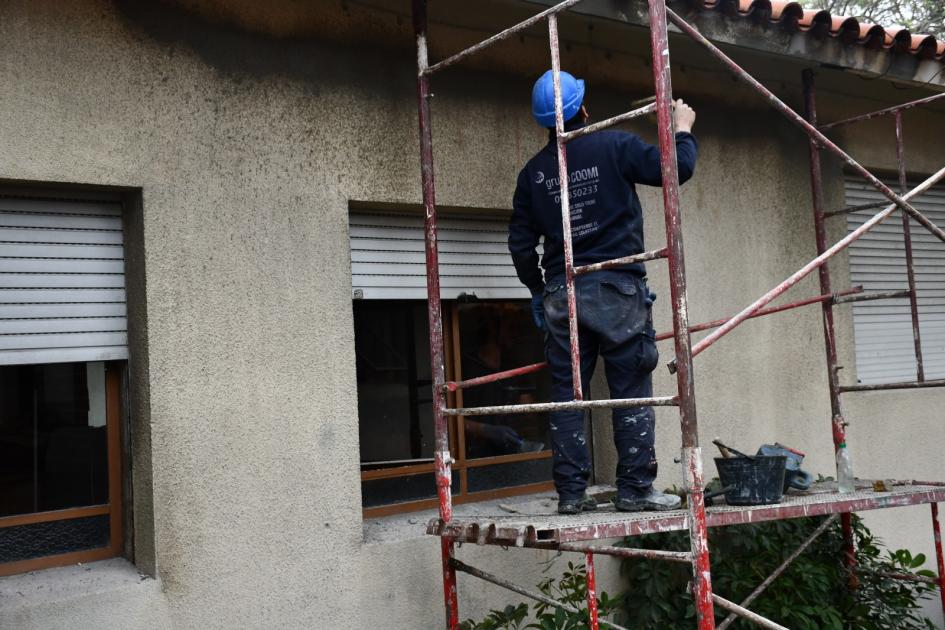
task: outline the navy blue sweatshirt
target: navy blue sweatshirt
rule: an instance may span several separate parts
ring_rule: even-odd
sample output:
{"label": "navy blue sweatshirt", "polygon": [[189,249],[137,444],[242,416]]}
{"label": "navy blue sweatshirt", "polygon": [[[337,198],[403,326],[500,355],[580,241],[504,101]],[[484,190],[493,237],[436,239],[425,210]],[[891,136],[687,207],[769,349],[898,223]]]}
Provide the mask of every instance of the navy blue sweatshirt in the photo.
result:
{"label": "navy blue sweatshirt", "polygon": [[[567,146],[572,236],[575,266],[582,266],[644,252],[642,208],[634,184],[662,186],[659,148],[643,142],[637,135],[619,131],[599,131],[569,142]],[[519,279],[534,295],[542,291],[544,283],[538,264],[537,244],[544,235],[544,252],[541,262],[547,280],[564,274],[564,259],[557,156],[553,130],[549,143],[530,160],[519,174],[513,200],[513,214],[510,222],[508,244]],[[676,133],[676,145],[680,183],[684,183],[693,176],[697,155],[696,137],[689,133]],[[640,276],[645,274],[644,264],[638,263],[624,268]],[[567,129],[583,126],[575,123]]]}

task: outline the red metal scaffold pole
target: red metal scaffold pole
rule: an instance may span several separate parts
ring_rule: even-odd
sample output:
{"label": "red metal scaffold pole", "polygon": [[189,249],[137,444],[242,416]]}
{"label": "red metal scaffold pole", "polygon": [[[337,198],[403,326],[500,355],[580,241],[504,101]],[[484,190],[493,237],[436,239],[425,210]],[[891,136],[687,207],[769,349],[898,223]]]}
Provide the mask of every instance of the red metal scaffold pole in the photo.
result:
{"label": "red metal scaffold pole", "polygon": [[[840,445],[846,441],[846,423],[843,413],[840,391],[838,357],[834,317],[834,303],[830,301],[822,303],[822,315],[831,410],[832,432],[835,453],[840,449]],[[813,137],[809,137],[810,169],[817,255],[823,255],[828,247],[826,232],[824,195],[823,191],[820,148]],[[816,128],[817,123],[816,100],[813,71],[807,69],[803,75],[807,121]],[[845,512],[842,516],[842,527],[847,567],[852,570],[855,565],[855,555],[851,514]],[[831,293],[831,279],[828,262],[818,268],[821,293]]]}
{"label": "red metal scaffold pole", "polygon": [[[433,414],[435,438],[435,475],[440,517],[448,522],[452,517],[451,476],[451,458],[446,414],[445,371],[437,237],[437,220],[435,196],[429,79],[425,72],[428,62],[427,39],[427,0],[413,0],[414,28],[417,46],[418,72],[417,84],[421,159],[422,194],[425,219],[424,223],[430,344],[430,364],[432,375]],[[454,543],[449,537],[441,537],[441,545],[446,624],[450,630],[458,627],[458,614],[456,573],[451,561],[454,554]]]}
{"label": "red metal scaffold pole", "polygon": [[666,8],[664,0],[648,0],[652,56],[656,96],[658,131],[661,161],[666,240],[667,244],[672,315],[675,338],[675,359],[682,442],[682,455],[684,482],[690,515],[690,540],[693,564],[693,592],[699,630],[710,630],[715,628],[708,543],[708,533],[704,502],[703,458],[699,447],[690,335],[689,330],[686,275],[679,198],[679,181],[673,117],[673,99]]}

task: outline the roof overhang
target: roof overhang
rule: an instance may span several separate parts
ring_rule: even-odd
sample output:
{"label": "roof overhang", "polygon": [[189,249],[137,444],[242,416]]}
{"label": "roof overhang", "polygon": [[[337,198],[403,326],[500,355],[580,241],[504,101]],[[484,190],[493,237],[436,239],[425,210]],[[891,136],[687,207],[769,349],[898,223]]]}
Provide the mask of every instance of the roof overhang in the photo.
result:
{"label": "roof overhang", "polygon": [[[844,43],[841,39],[815,29],[803,30],[791,30],[777,23],[755,20],[748,17],[726,14],[719,11],[693,8],[693,3],[669,0],[668,5],[713,42],[737,49],[800,60],[865,76],[938,91],[945,89],[945,63],[932,59],[923,59],[907,52],[899,52],[895,49],[871,48],[861,45]],[[648,27],[649,23],[645,2],[621,0],[584,0],[569,10],[574,14],[641,27]],[[524,0],[529,3],[547,7],[557,4],[557,0]],[[670,32],[675,37],[686,37],[671,24]]]}

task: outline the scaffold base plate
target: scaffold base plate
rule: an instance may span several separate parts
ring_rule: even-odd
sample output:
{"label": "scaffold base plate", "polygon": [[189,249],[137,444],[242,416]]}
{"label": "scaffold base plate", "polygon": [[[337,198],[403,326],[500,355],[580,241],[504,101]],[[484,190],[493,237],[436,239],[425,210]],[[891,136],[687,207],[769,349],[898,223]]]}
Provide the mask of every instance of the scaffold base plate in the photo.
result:
{"label": "scaffold base plate", "polygon": [[[526,547],[549,547],[558,543],[596,540],[688,529],[690,516],[686,510],[658,512],[623,513],[614,511],[612,505],[604,504],[596,511],[575,515],[558,515],[553,508],[529,514],[479,515],[474,518],[455,518],[448,524],[437,518],[431,520],[427,527],[427,534],[450,537],[459,542]],[[857,480],[857,489],[855,493],[839,494],[832,483],[816,484],[806,492],[790,491],[779,504],[756,506],[736,506],[720,505],[706,508],[708,527],[751,523],[775,520],[945,502],[945,483],[931,482],[887,482],[888,491],[877,492],[872,489],[872,482]]]}

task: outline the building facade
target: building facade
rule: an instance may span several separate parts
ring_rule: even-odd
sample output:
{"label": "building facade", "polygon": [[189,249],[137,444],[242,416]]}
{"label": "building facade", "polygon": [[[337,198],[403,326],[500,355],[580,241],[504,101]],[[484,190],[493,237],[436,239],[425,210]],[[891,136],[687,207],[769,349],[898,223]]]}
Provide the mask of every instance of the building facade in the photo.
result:
{"label": "building facade", "polygon": [[[437,627],[442,618],[438,544],[422,532],[429,513],[426,334],[415,243],[420,198],[413,39],[407,2],[132,2],[9,1],[0,6],[0,226],[2,405],[0,444],[10,465],[0,469],[0,628]],[[465,378],[542,359],[540,345],[523,314],[523,296],[504,257],[502,230],[520,166],[548,140],[529,115],[530,84],[548,66],[545,35],[537,30],[435,79],[433,108],[438,192],[453,250],[444,247],[452,375]],[[695,178],[681,189],[692,322],[735,313],[815,255],[806,138],[687,42],[672,40],[675,90],[696,108],[700,156]],[[830,476],[833,466],[820,313],[814,308],[750,322],[696,360],[695,375],[703,443],[717,436],[748,448],[776,440],[807,452],[810,471]],[[705,10],[691,17],[788,103],[802,109],[801,71],[817,70],[822,119],[831,120],[924,96],[943,82],[940,60],[908,51],[882,50]],[[856,472],[861,477],[945,479],[939,447],[942,392],[931,390],[850,395],[846,401]],[[588,110],[600,121],[652,93],[647,33],[635,16],[602,11],[563,18],[564,67],[587,80]],[[455,438],[464,463],[456,491],[468,503],[524,492],[549,493],[542,417],[517,425],[520,444],[507,444],[494,425],[466,426]],[[899,339],[900,312],[839,310],[845,382],[909,379],[910,339]],[[460,2],[445,0],[431,6],[431,51],[442,57],[538,10],[535,3],[487,0],[472,14]],[[929,240],[920,263],[928,377],[945,378],[943,266],[945,251]],[[901,288],[892,232],[831,263],[838,287]],[[905,129],[909,174],[919,180],[941,168],[945,105],[908,112]],[[894,175],[893,127],[887,120],[838,131],[841,145],[877,174]],[[903,508],[865,516],[889,544],[932,553],[927,509]],[[525,584],[537,584],[544,552],[462,548],[459,554]],[[678,485],[678,422],[673,411],[657,411],[661,486]],[[865,192],[837,162],[826,162],[824,177],[831,208],[862,202]],[[463,619],[511,602],[507,594],[463,580],[460,604]],[[607,418],[594,418],[595,478],[612,480],[614,464]],[[670,329],[666,270],[657,262],[649,265],[658,331]],[[485,391],[480,401],[542,399],[547,387],[540,374],[512,390]],[[643,191],[648,247],[664,242],[659,190]],[[938,188],[918,206],[945,224],[945,189]],[[602,589],[620,591],[616,567],[601,561]],[[646,119],[628,128],[655,142],[655,125]],[[671,375],[659,369],[654,390],[672,391]],[[858,219],[832,219],[837,239]],[[816,282],[809,278],[791,295],[816,295]]]}

